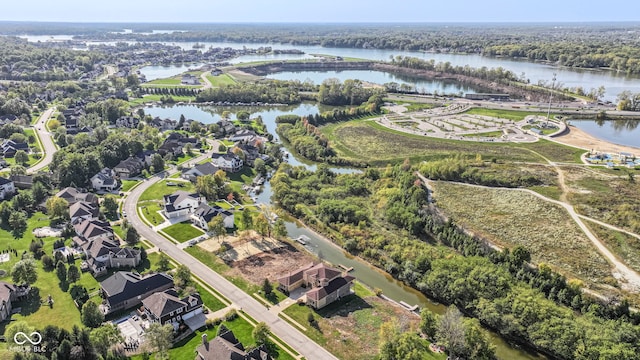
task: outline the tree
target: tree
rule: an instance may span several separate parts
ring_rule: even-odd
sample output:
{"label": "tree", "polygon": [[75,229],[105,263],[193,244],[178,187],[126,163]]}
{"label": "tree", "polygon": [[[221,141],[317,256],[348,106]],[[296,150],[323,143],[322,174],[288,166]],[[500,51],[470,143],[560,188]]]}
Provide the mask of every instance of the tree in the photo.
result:
{"label": "tree", "polygon": [[222,236],[226,234],[226,228],[224,224],[224,220],[222,216],[219,214],[215,216],[207,223],[208,229],[209,231],[214,233],[218,239],[219,240],[220,240]]}
{"label": "tree", "polygon": [[157,353],[156,356],[157,359],[168,359],[168,351],[172,345],[173,335],[173,327],[169,324],[162,325],[156,322],[152,322],[149,326],[145,333],[145,337],[146,341],[151,348],[151,350]]}
{"label": "tree", "polygon": [[48,193],[48,191],[46,187],[40,182],[38,182],[34,181],[31,190],[32,196],[35,204],[38,204],[42,202],[46,197]]}
{"label": "tree", "polygon": [[17,238],[21,237],[27,227],[27,214],[23,211],[15,211],[10,214],[8,222],[10,227],[11,227],[13,236]]}
{"label": "tree", "polygon": [[268,342],[268,338],[270,334],[270,330],[268,326],[263,322],[259,322],[255,327],[252,332],[252,335],[256,343],[256,344],[261,345],[265,344]]}
{"label": "tree", "polygon": [[111,219],[115,219],[117,216],[118,209],[119,207],[117,202],[113,196],[106,196],[102,202],[101,204],[103,213],[104,213],[106,217]]}
{"label": "tree", "polygon": [[165,164],[164,160],[160,154],[156,153],[152,155],[151,160],[151,165],[155,171],[155,172],[159,172],[164,171],[165,165]]}
{"label": "tree", "polygon": [[67,274],[67,270],[65,265],[63,261],[61,260],[60,259],[57,263],[56,268],[56,273],[61,283],[65,283],[67,279],[66,278]]}
{"label": "tree", "polygon": [[35,283],[38,277],[37,272],[35,260],[29,257],[19,261],[13,266],[11,271],[12,279],[15,284],[31,284]]}
{"label": "tree", "polygon": [[10,175],[14,176],[17,175],[26,175],[27,172],[25,167],[20,165],[15,165],[17,166],[12,166],[10,170]]}
{"label": "tree", "polygon": [[[32,333],[35,329],[31,326],[25,321],[17,321],[7,325],[4,336],[8,340],[6,341],[16,345],[21,345],[14,342],[17,333],[21,332],[28,335]],[[21,341],[25,339],[19,339]]]}
{"label": "tree", "polygon": [[215,179],[215,175],[203,175],[205,176],[200,176],[196,178],[196,182],[195,187],[197,192],[208,200],[210,201],[215,200],[218,198],[219,187]]}
{"label": "tree", "polygon": [[282,238],[286,236],[288,234],[285,223],[282,219],[278,218],[274,224],[273,230],[274,234],[277,238]]}
{"label": "tree", "polygon": [[185,265],[184,264],[180,264],[176,269],[174,279],[175,277],[175,282],[177,287],[184,288],[191,280],[191,272],[189,268]]}
{"label": "tree", "polygon": [[123,341],[124,340],[121,333],[119,328],[115,325],[110,323],[108,323],[101,326],[91,330],[90,337],[91,342],[95,348],[98,353],[101,354],[104,359],[107,359],[107,353],[110,347]]}
{"label": "tree", "polygon": [[30,191],[20,191],[11,199],[12,206],[14,210],[25,211],[29,211],[33,208],[34,202],[33,196],[32,196]]}
{"label": "tree", "polygon": [[259,234],[263,236],[270,236],[271,231],[271,227],[264,213],[260,213],[256,218],[254,222],[254,227]]}
{"label": "tree", "polygon": [[435,338],[438,328],[438,319],[437,315],[427,309],[423,309],[420,314],[421,316],[420,329],[427,337],[431,339]]}
{"label": "tree", "polygon": [[88,301],[82,306],[81,317],[82,323],[86,326],[90,328],[96,328],[100,326],[104,320],[104,315],[97,304],[93,301]]}
{"label": "tree", "polygon": [[15,160],[17,164],[23,165],[23,166],[27,164],[29,160],[29,157],[27,153],[23,150],[18,150],[15,155]]}
{"label": "tree", "polygon": [[265,295],[265,297],[269,298],[272,294],[273,290],[273,286],[266,277],[263,282],[262,289]]}
{"label": "tree", "polygon": [[46,204],[47,212],[51,219],[64,219],[68,217],[69,213],[69,206],[68,202],[64,199],[57,196],[52,196],[47,200]]}
{"label": "tree", "polygon": [[263,176],[266,172],[266,168],[264,159],[258,158],[254,160],[254,169],[258,172],[256,173],[263,174]]}
{"label": "tree", "polygon": [[169,268],[169,260],[168,256],[164,253],[161,253],[158,260],[157,265],[158,270],[161,271],[167,271]]}
{"label": "tree", "polygon": [[223,153],[225,153],[227,151],[227,147],[223,143],[219,143],[218,150],[218,152]]}
{"label": "tree", "polygon": [[136,229],[132,226],[128,226],[126,232],[125,240],[130,246],[134,246],[135,245],[139,242],[140,238],[140,236]]}
{"label": "tree", "polygon": [[250,117],[250,116],[249,112],[245,111],[239,111],[236,115],[237,119],[241,121],[245,121],[249,119]]}
{"label": "tree", "polygon": [[73,265],[69,265],[67,272],[67,280],[69,283],[73,283],[79,280],[80,278],[80,273],[78,269],[75,265],[71,264]]}
{"label": "tree", "polygon": [[461,313],[455,306],[451,306],[440,319],[439,327],[436,336],[437,342],[449,349],[451,355],[461,355],[464,353],[465,345],[465,331]]}
{"label": "tree", "polygon": [[253,218],[250,210],[246,209],[245,209],[241,211],[241,215],[240,220],[244,230],[253,228]]}
{"label": "tree", "polygon": [[380,360],[394,360],[398,359],[407,360],[420,360],[424,359],[424,354],[428,353],[429,351],[423,339],[414,333],[406,333],[396,335],[384,342],[380,350]]}
{"label": "tree", "polygon": [[52,269],[54,265],[53,260],[50,256],[46,255],[44,255],[43,257],[42,255],[41,261],[43,264],[43,268],[48,270]]}
{"label": "tree", "polygon": [[188,156],[192,156],[193,154],[193,145],[190,143],[186,143],[184,147],[185,152]]}

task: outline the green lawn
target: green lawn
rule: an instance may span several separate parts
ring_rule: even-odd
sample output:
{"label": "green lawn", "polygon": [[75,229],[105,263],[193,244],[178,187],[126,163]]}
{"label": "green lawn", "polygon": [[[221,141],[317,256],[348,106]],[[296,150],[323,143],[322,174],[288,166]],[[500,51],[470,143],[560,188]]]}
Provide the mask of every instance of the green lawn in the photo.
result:
{"label": "green lawn", "polygon": [[496,118],[505,119],[515,121],[519,121],[523,120],[526,116],[531,115],[546,115],[546,113],[535,112],[531,112],[512,110],[495,109],[481,108],[473,108],[463,113],[466,114],[488,116]]}
{"label": "green lawn", "polygon": [[204,232],[197,228],[192,225],[188,222],[184,222],[175,224],[161,230],[171,237],[179,242],[185,242],[204,234]]}
{"label": "green lawn", "polygon": [[153,80],[145,83],[144,82],[143,86],[160,85],[181,85],[181,77],[172,77],[170,78],[166,78]]}
{"label": "green lawn", "polygon": [[[188,192],[192,192],[195,191],[195,187],[193,184],[186,182],[176,182],[177,185],[175,186],[171,186],[167,185],[167,180],[161,180],[153,185],[143,193],[140,197],[140,201],[155,200],[161,200],[164,195],[168,195],[180,190]],[[181,186],[177,186],[178,185],[183,185]]]}
{"label": "green lawn", "polygon": [[195,287],[200,295],[205,306],[212,312],[223,309],[228,306],[227,305],[202,286],[196,283]]}
{"label": "green lawn", "polygon": [[232,85],[236,83],[237,83],[236,80],[229,75],[227,74],[223,74],[216,76],[210,75],[210,74],[205,77],[211,82],[211,83],[213,87],[218,87],[226,85]]}
{"label": "green lawn", "polygon": [[159,200],[153,201],[142,201],[138,203],[138,208],[141,215],[150,223],[154,226],[163,223],[166,219],[158,212],[162,209],[159,203]]}
{"label": "green lawn", "polygon": [[126,192],[128,191],[140,182],[139,180],[122,180],[122,182],[121,191]]}

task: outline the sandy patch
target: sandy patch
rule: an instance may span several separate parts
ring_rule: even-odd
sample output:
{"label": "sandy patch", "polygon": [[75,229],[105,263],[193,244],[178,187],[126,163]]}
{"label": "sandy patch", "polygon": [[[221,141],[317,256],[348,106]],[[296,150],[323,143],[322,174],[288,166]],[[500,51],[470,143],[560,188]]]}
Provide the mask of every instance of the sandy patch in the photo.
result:
{"label": "sandy patch", "polygon": [[615,144],[604,140],[599,139],[574,126],[568,126],[569,131],[566,133],[553,139],[557,141],[569,145],[581,148],[587,150],[594,150],[598,152],[616,154],[620,152],[628,152],[636,155],[640,155],[640,148]]}
{"label": "sandy patch", "polygon": [[218,251],[223,242],[231,248],[222,255],[223,259],[227,261],[239,261],[260,253],[277,249],[287,245],[273,238],[263,237],[253,231],[238,236],[227,236],[219,240],[215,238],[207,240],[198,244],[204,251],[214,252]]}

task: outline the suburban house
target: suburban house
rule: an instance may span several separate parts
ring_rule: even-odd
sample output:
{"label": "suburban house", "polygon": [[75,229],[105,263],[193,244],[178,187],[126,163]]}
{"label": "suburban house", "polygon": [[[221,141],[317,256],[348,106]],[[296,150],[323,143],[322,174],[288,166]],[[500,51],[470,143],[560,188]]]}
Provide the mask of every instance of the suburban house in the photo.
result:
{"label": "suburban house", "polygon": [[143,276],[137,273],[122,271],[114,273],[114,274],[100,283],[105,307],[104,311],[106,314],[138,306],[146,298],[155,293],[164,291],[174,286],[172,277],[164,273],[154,273]]}
{"label": "suburban house", "polygon": [[77,248],[81,249],[87,258],[82,264],[82,269],[90,271],[96,277],[102,275],[107,272],[109,268],[124,268],[122,267],[132,268],[138,266],[141,261],[141,253],[139,249],[125,248],[120,247],[118,239],[112,239],[100,238],[93,240],[87,240],[81,237],[77,236],[73,238],[73,245]]}
{"label": "suburban house", "polygon": [[205,163],[196,165],[190,169],[182,171],[182,177],[191,181],[195,181],[196,177],[207,175],[212,175],[216,173],[220,169],[210,162]]}
{"label": "suburban house", "polygon": [[158,152],[154,150],[144,150],[135,154],[136,159],[137,158],[147,166],[151,166],[152,162],[152,156]]}
{"label": "suburban house", "polygon": [[205,202],[203,202],[195,209],[191,215],[192,223],[197,226],[206,231],[208,230],[208,223],[216,216],[220,215],[223,219],[223,223],[226,228],[234,228],[234,214],[227,210],[222,209],[221,207],[217,206],[212,207]]}
{"label": "suburban house", "polygon": [[211,75],[214,76],[218,76],[222,74],[222,70],[218,68],[215,68],[211,70]]}
{"label": "suburban house", "polygon": [[158,153],[163,156],[168,155],[166,154],[171,154],[174,156],[178,156],[182,154],[183,152],[183,144],[182,144],[176,140],[165,140],[165,141],[158,149]]}
{"label": "suburban house", "polygon": [[30,286],[20,286],[0,281],[0,322],[10,319],[12,312],[13,308],[12,303],[21,299],[27,296],[30,290]]}
{"label": "suburban house", "polygon": [[176,128],[177,122],[176,120],[168,119],[169,118],[163,119],[159,119],[161,118],[157,117],[148,122],[148,125],[160,129],[161,131],[172,130]]}
{"label": "suburban house", "polygon": [[200,85],[200,83],[197,77],[191,74],[185,74],[182,76],[181,83],[181,84],[186,85]]}
{"label": "suburban house", "polygon": [[258,147],[248,144],[242,142],[238,142],[233,148],[238,149],[243,152],[245,158],[244,162],[248,165],[253,166],[255,159],[259,158],[261,154],[260,155],[260,150]]}
{"label": "suburban house", "polygon": [[109,222],[106,222],[93,219],[95,220],[83,220],[75,224],[74,225],[74,229],[77,235],[83,239],[88,241],[101,239],[110,240],[114,239],[114,234]]}
{"label": "suburban house", "polygon": [[177,292],[174,288],[153,294],[142,301],[144,314],[146,314],[148,320],[152,322],[158,322],[163,325],[170,324],[177,330],[180,323],[184,322],[194,331],[205,325],[206,316],[203,313],[203,302],[200,296],[197,292],[182,298],[179,297]]}
{"label": "suburban house", "polygon": [[217,123],[219,127],[219,131],[221,135],[225,135],[235,133],[236,129],[236,127],[233,123],[233,122],[226,120],[222,120]]}
{"label": "suburban house", "polygon": [[63,189],[54,196],[56,196],[66,200],[70,204],[68,205],[72,205],[77,202],[82,201],[91,203],[97,206],[98,204],[98,198],[95,194],[86,192],[82,192],[76,188],[70,187],[66,187],[68,188]]}
{"label": "suburban house", "polygon": [[144,164],[138,157],[130,157],[122,161],[117,165],[113,169],[116,175],[121,179],[125,179],[134,177],[140,174],[140,173],[144,167]]}
{"label": "suburban house", "polygon": [[1,148],[4,158],[10,158],[14,157],[18,150],[22,150],[29,154],[29,147],[27,143],[20,142],[16,142],[12,140],[7,139],[2,143]]}
{"label": "suburban house", "polygon": [[237,172],[241,170],[243,166],[243,160],[237,155],[231,152],[226,152],[228,153],[222,154],[216,153],[212,154],[212,164],[218,168],[231,173]]}
{"label": "suburban house", "polygon": [[218,330],[218,335],[208,342],[206,333],[202,335],[202,343],[196,349],[196,355],[195,360],[272,360],[272,358],[268,353],[264,344],[252,349],[247,352],[242,344],[235,336],[223,323]]}
{"label": "suburban house", "polygon": [[315,309],[319,309],[345,296],[352,294],[352,288],[355,277],[344,274],[338,270],[320,263],[316,265],[310,264],[294,272],[292,272],[278,279],[279,289],[288,294],[292,291],[300,287],[308,289],[306,292],[307,304]]}
{"label": "suburban house", "polygon": [[15,187],[21,189],[30,189],[33,185],[33,176],[31,175],[10,175],[9,179],[14,182]]}
{"label": "suburban house", "polygon": [[127,128],[134,129],[138,127],[140,120],[137,118],[130,116],[123,116],[119,118],[117,118],[115,123],[116,127],[123,128]]}
{"label": "suburban house", "polygon": [[14,181],[11,180],[3,177],[0,177],[0,200],[3,200],[13,195],[16,191]]}
{"label": "suburban house", "polygon": [[90,179],[93,188],[97,191],[113,191],[118,187],[118,183],[114,171],[108,168],[104,168]]}
{"label": "suburban house", "polygon": [[99,208],[95,204],[83,201],[80,201],[75,203],[69,207],[69,213],[70,219],[72,224],[76,224],[84,221],[85,220],[94,220],[98,219],[99,213]]}
{"label": "suburban house", "polygon": [[252,130],[246,129],[243,129],[239,130],[234,134],[229,137],[229,140],[234,141],[238,141],[245,142],[249,141],[254,138],[259,137],[259,135]]}
{"label": "suburban house", "polygon": [[164,214],[168,219],[172,219],[186,216],[192,213],[204,200],[198,193],[190,193],[183,191],[178,191],[172,194],[164,196]]}

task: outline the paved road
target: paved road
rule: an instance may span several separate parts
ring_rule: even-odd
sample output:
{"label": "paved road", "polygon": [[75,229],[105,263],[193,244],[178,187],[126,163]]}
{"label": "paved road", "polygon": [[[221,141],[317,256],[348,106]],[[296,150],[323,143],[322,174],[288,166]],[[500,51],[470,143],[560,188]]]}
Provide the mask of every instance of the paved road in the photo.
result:
{"label": "paved road", "polygon": [[44,158],[39,162],[33,166],[27,169],[28,174],[33,174],[46,167],[51,163],[54,154],[57,150],[52,137],[51,133],[46,130],[46,123],[49,119],[55,110],[55,107],[53,107],[43,112],[38,120],[34,126],[35,131],[37,132],[43,147],[44,154]]}
{"label": "paved road", "polygon": [[[128,221],[135,227],[142,237],[150,241],[178,263],[187,265],[192,273],[217,290],[228,299],[257,321],[263,321],[269,326],[273,334],[292,347],[307,359],[337,359],[335,356],[300,332],[290,324],[281,319],[275,314],[269,312],[266,307],[192,256],[179,248],[173,243],[158,234],[142,222],[136,210],[136,203],[143,192],[164,177],[156,175],[134,188],[127,197],[124,204],[124,208],[128,215]],[[191,161],[201,161],[207,154]],[[166,176],[173,174],[177,171],[172,169]]]}

